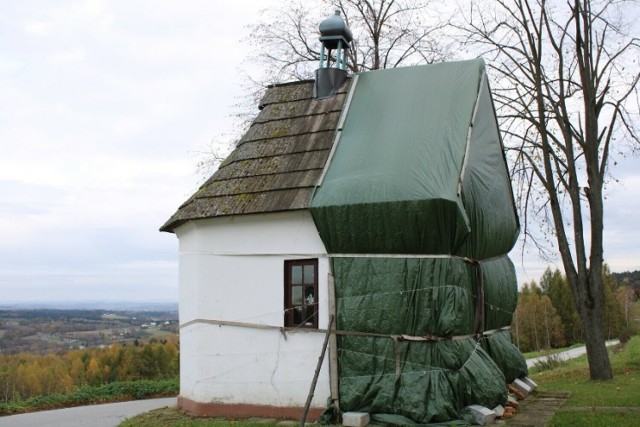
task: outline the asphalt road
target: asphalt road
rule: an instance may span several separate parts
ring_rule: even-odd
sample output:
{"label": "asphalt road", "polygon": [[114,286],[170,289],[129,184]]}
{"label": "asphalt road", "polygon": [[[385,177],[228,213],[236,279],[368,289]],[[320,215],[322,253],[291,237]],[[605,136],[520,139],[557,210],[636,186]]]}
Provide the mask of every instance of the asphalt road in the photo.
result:
{"label": "asphalt road", "polygon": [[0,427],[115,427],[125,420],[141,413],[159,408],[176,405],[176,397],[164,398],[132,401],[77,407],[0,417]]}
{"label": "asphalt road", "polygon": [[[553,355],[556,356],[561,360],[567,360],[578,357],[586,353],[586,347],[582,346],[562,352]],[[549,356],[544,356],[540,357],[534,358],[527,360],[527,367],[531,368],[538,362],[546,359]],[[611,340],[606,342],[606,346],[610,346],[619,344],[619,340]]]}

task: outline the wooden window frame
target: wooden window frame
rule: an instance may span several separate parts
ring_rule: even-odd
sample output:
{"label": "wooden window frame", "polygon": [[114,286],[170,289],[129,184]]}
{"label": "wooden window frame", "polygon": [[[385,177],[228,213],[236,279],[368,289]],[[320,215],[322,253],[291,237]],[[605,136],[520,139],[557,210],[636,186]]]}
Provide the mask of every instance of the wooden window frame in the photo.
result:
{"label": "wooden window frame", "polygon": [[[284,303],[285,307],[284,322],[284,327],[292,327],[317,329],[319,324],[318,265],[318,258],[313,259],[286,260],[284,263]],[[302,305],[294,305],[292,299],[292,288],[295,286],[302,286],[303,294]],[[303,266],[302,284],[293,284],[293,266]],[[314,278],[313,283],[304,282],[304,266],[312,265],[314,269]],[[297,306],[302,308],[302,312],[305,318],[310,318],[311,322],[295,323],[294,312]],[[304,296],[304,288],[313,286],[314,303],[310,305],[306,303]],[[308,314],[309,311],[313,313],[310,317]]]}

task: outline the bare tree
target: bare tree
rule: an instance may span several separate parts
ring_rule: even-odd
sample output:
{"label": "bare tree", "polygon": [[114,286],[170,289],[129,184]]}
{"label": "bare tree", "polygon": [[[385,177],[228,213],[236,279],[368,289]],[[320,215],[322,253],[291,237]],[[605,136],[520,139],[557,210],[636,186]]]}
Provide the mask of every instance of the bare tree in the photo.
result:
{"label": "bare tree", "polygon": [[507,146],[514,165],[513,170],[522,217],[535,216],[548,220],[549,230],[554,236],[583,327],[587,350],[591,379],[611,379],[613,374],[605,345],[604,316],[605,302],[603,280],[603,194],[611,152],[626,143],[635,146],[640,143],[637,125],[639,71],[637,62],[640,45],[626,19],[631,17],[630,11],[637,11],[638,2],[609,0],[571,0],[567,2],[538,0],[497,0],[481,8],[474,6],[464,13],[465,23],[457,27],[465,32],[468,42],[482,46],[493,70],[495,100]]}
{"label": "bare tree", "polygon": [[254,61],[265,67],[265,78],[270,83],[311,78],[320,58],[320,48],[318,26],[321,21],[331,15],[334,10],[339,10],[343,18],[354,34],[352,46],[348,53],[350,71],[355,72],[395,67],[420,63],[429,63],[444,60],[449,50],[437,35],[445,26],[434,10],[426,10],[430,0],[321,0],[311,1],[287,0],[280,9],[269,10],[263,21],[252,26],[250,38],[255,48]]}
{"label": "bare tree", "polygon": [[[337,9],[354,34],[351,48],[348,52],[350,72],[355,72],[442,61],[446,59],[450,49],[441,33],[447,24],[436,10],[427,8],[431,0],[283,0],[281,7],[264,10],[261,21],[251,26],[249,40],[253,48],[253,53],[248,61],[257,72],[245,71],[246,76],[245,95],[239,99],[235,107],[236,140],[247,130],[257,113],[256,105],[262,97],[266,85],[313,78],[313,74],[319,64],[321,45],[319,41],[319,24]],[[198,170],[202,176],[208,176],[216,169],[227,150],[228,144],[216,138],[201,153]]]}

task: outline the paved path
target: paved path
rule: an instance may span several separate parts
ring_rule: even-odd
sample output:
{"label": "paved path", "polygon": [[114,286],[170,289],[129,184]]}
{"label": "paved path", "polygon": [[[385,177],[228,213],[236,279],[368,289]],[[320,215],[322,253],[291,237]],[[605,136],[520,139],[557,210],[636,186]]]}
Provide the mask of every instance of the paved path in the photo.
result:
{"label": "paved path", "polygon": [[164,398],[113,403],[76,407],[0,417],[0,427],[113,427],[117,426],[123,421],[134,416],[154,409],[176,405],[176,397]]}
{"label": "paved path", "polygon": [[[586,353],[586,347],[582,346],[562,352],[553,354],[552,356],[557,357],[561,360],[567,360],[578,357]],[[542,356],[537,358],[527,359],[527,367],[531,368],[538,362],[544,360],[550,356]],[[619,340],[611,340],[606,342],[606,346],[610,346],[619,344]]]}
{"label": "paved path", "polygon": [[524,400],[519,402],[520,406],[517,410],[514,418],[506,420],[504,424],[515,427],[535,427],[546,426],[556,412],[565,402],[570,395],[568,392],[539,392],[530,395]]}

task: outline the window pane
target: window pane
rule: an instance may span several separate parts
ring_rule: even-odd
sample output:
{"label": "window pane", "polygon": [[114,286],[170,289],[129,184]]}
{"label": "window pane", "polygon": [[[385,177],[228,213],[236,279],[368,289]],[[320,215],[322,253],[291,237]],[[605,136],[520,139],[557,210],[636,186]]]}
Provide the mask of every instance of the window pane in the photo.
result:
{"label": "window pane", "polygon": [[304,268],[304,283],[307,284],[313,284],[315,281],[315,266],[313,265],[305,265]]}
{"label": "window pane", "polygon": [[300,286],[292,286],[291,291],[292,289],[292,297],[291,299],[294,306],[298,305],[302,305],[302,287]]}
{"label": "window pane", "polygon": [[297,307],[293,309],[293,321],[294,325],[298,325],[302,323],[303,319],[303,311],[302,307]]}
{"label": "window pane", "polygon": [[294,265],[293,267],[292,265],[292,284],[302,284],[302,266],[298,265]]}
{"label": "window pane", "polygon": [[305,325],[309,326],[313,326],[314,316],[314,307],[310,307],[305,310],[305,317],[303,320]]}
{"label": "window pane", "polygon": [[[314,291],[314,287],[312,286],[306,286],[305,289],[305,304],[311,306],[316,303]],[[314,309],[316,308],[311,308]]]}

